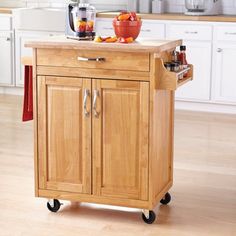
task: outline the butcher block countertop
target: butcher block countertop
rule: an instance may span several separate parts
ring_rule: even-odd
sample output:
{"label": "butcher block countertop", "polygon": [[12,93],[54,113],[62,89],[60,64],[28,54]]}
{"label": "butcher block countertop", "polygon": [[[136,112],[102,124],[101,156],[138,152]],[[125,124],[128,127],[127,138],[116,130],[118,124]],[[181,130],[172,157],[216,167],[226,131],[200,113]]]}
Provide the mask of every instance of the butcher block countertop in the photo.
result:
{"label": "butcher block countertop", "polygon": [[138,40],[133,43],[129,44],[115,43],[98,43],[91,41],[81,41],[70,39],[68,39],[64,36],[56,36],[54,37],[44,38],[26,42],[25,46],[35,48],[41,48],[64,49],[73,49],[96,50],[100,50],[113,51],[136,52],[140,52],[159,53],[168,50],[172,49],[182,44],[182,40],[163,40],[147,39],[143,39],[139,38]]}
{"label": "butcher block countertop", "polygon": [[16,8],[1,8],[0,6],[0,14],[12,14],[12,10]]}
{"label": "butcher block countertop", "polygon": [[[199,21],[218,22],[236,22],[236,15],[228,15],[208,16],[190,16],[182,14],[168,13],[164,13],[166,14],[139,14],[139,17],[140,15],[142,19],[157,20],[171,20],[190,21]],[[101,18],[113,18],[119,13],[115,12],[105,12],[103,13],[98,13],[97,16]]]}

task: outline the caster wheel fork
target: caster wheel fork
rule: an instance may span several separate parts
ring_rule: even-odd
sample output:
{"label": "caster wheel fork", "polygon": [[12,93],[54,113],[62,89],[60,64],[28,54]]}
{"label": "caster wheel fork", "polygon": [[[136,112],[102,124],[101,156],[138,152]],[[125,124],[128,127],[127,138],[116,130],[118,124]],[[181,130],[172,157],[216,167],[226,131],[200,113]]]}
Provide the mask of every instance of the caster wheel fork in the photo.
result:
{"label": "caster wheel fork", "polygon": [[152,224],[156,219],[156,215],[154,211],[144,210],[143,209],[142,217],[143,221],[148,224]]}
{"label": "caster wheel fork", "polygon": [[170,193],[167,192],[163,198],[163,199],[160,200],[160,203],[164,205],[166,205],[171,201],[171,197]]}
{"label": "caster wheel fork", "polygon": [[51,200],[50,199],[47,203],[47,206],[48,210],[55,213],[56,212],[60,209],[61,205],[62,205],[59,200],[55,199]]}

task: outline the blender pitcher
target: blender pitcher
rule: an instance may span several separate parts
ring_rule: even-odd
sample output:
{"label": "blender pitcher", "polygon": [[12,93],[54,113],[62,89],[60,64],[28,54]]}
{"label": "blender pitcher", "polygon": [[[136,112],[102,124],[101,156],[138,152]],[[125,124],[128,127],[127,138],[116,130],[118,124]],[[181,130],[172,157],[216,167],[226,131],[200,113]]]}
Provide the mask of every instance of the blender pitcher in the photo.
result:
{"label": "blender pitcher", "polygon": [[[95,27],[96,11],[94,7],[89,5],[86,0],[81,0],[79,4],[78,3],[74,5],[70,8],[68,9],[71,9],[69,13],[72,17],[70,17],[72,20],[72,28],[71,26],[73,33],[72,38],[75,38],[81,40],[93,40],[95,36]],[[70,37],[70,36],[71,35],[67,36]]]}

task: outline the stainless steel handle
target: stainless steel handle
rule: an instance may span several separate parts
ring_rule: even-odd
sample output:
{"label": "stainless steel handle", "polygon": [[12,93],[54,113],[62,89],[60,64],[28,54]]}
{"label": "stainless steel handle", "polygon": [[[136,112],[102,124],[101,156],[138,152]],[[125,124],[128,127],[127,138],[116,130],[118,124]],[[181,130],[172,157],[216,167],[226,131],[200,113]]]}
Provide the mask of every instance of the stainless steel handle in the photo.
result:
{"label": "stainless steel handle", "polygon": [[151,32],[151,29],[147,29],[145,30],[141,30],[141,32]]}
{"label": "stainless steel handle", "polygon": [[196,31],[185,31],[185,34],[198,34],[198,32]]}
{"label": "stainless steel handle", "polygon": [[90,113],[87,109],[87,100],[90,95],[90,91],[87,89],[85,89],[84,92],[83,109],[84,107],[84,114],[87,118],[90,114]]}
{"label": "stainless steel handle", "polygon": [[225,32],[226,35],[236,35],[236,32]]}
{"label": "stainless steel handle", "polygon": [[113,30],[113,28],[111,27],[103,27],[104,30]]}
{"label": "stainless steel handle", "polygon": [[93,97],[94,95],[93,102],[93,109],[94,115],[97,119],[99,116],[99,112],[97,110],[97,99],[99,96],[99,91],[98,90],[94,90],[94,94]]}
{"label": "stainless steel handle", "polygon": [[107,59],[101,57],[95,58],[91,58],[81,57],[76,58],[79,60],[77,61],[92,61],[99,62],[103,62]]}
{"label": "stainless steel handle", "polygon": [[219,53],[223,51],[222,48],[217,48],[217,52]]}

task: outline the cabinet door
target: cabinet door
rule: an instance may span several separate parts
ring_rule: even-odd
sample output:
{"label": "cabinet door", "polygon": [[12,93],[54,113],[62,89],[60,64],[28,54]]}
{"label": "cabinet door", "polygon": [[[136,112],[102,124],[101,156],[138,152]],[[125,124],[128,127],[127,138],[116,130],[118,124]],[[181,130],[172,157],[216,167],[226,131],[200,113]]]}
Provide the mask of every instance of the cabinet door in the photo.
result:
{"label": "cabinet door", "polygon": [[[37,79],[38,93],[38,112],[38,139],[39,189],[55,190],[82,193],[91,193],[91,110],[91,101],[90,94],[86,93],[86,89],[91,94],[91,80],[78,78],[64,78],[39,76]],[[84,102],[86,105],[84,109]]]}
{"label": "cabinet door", "polygon": [[0,85],[7,85],[5,86],[13,85],[13,75],[12,71],[13,61],[12,40],[12,35],[13,34],[9,33],[0,32],[0,47],[1,51],[0,58]]}
{"label": "cabinet door", "polygon": [[213,75],[214,87],[213,89],[214,93],[214,100],[223,102],[236,103],[236,81],[235,68],[236,48],[236,44],[235,44],[218,43],[214,45]]}
{"label": "cabinet door", "polygon": [[206,101],[210,100],[210,96],[211,74],[211,54],[212,50],[211,47],[212,47],[210,42],[191,42],[187,41],[189,42],[184,42],[185,45],[187,45],[187,56],[188,62],[194,65],[194,80],[178,89],[176,93],[176,97],[182,99],[189,100],[193,100]]}
{"label": "cabinet door", "polygon": [[148,182],[148,140],[149,108],[149,83],[145,82],[101,80],[93,80],[93,118],[92,120],[93,134],[93,190],[96,195],[115,197],[119,198],[147,200]]}

